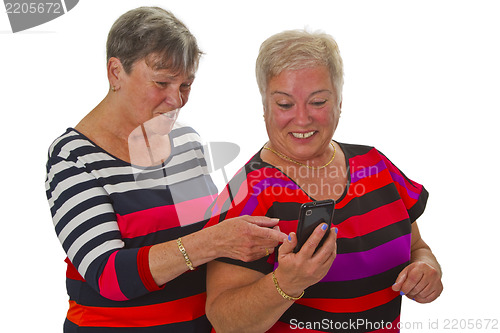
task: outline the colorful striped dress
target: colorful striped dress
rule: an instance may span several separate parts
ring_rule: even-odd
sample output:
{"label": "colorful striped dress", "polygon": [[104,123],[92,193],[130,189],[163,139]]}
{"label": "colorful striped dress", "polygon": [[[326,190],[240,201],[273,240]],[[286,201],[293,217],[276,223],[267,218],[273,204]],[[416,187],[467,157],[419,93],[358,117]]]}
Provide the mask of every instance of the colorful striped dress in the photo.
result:
{"label": "colorful striped dress", "polygon": [[163,286],[157,286],[152,277],[149,267],[148,255],[151,245],[176,239],[204,228],[206,208],[212,203],[217,191],[208,173],[199,136],[192,128],[176,125],[170,134],[171,156],[161,165],[144,168],[136,167],[112,156],[74,129],[69,129],[50,146],[47,167],[46,191],[56,233],[67,255],[67,290],[69,297],[69,309],[64,326],[65,332],[210,332],[211,327],[205,315],[205,267],[189,271]]}
{"label": "colorful striped dress", "polygon": [[[329,272],[320,282],[306,289],[304,297],[296,301],[282,316],[269,332],[294,332],[300,329],[309,332],[397,332],[400,319],[401,295],[390,288],[401,271],[410,261],[411,225],[424,211],[428,193],[422,186],[410,180],[381,153],[373,147],[338,143],[345,154],[348,173],[348,185],[336,204],[333,224],[338,227],[338,254]],[[299,208],[302,203],[314,201],[296,183],[280,170],[261,160],[259,151],[235,176],[213,204],[210,225],[224,219],[242,215],[264,215],[280,219],[280,230],[287,233],[296,231]],[[218,259],[231,264],[243,266],[268,275],[276,267],[275,256],[271,256],[249,263],[224,258]]]}

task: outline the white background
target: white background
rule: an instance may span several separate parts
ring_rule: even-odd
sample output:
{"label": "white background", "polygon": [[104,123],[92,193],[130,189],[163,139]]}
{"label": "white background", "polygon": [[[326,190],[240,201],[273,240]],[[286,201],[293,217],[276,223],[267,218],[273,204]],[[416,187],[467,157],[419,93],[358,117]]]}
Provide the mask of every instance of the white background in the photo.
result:
{"label": "white background", "polygon": [[[499,319],[498,256],[499,218],[497,214],[500,184],[497,152],[499,139],[497,114],[500,110],[500,30],[499,9],[496,1],[314,1],[183,1],[81,0],[75,8],[62,17],[24,32],[12,34],[4,9],[0,12],[0,79],[2,207],[1,275],[2,297],[1,330],[6,332],[61,331],[67,305],[64,253],[54,233],[44,191],[45,163],[48,145],[68,127],[73,126],[104,97],[107,91],[105,43],[109,28],[119,15],[142,4],[163,6],[183,20],[197,38],[204,53],[188,105],[183,109],[181,118],[194,126],[207,141],[231,141],[242,148],[240,156],[227,170],[231,176],[266,140],[260,98],[254,77],[254,64],[260,43],[270,35],[285,29],[306,28],[329,32],[338,42],[346,66],[342,118],[334,139],[344,142],[374,145],[381,150],[412,179],[424,184],[431,194],[427,208],[419,223],[424,239],[430,244],[443,267],[445,291],[435,303],[423,305],[404,299],[401,322],[421,324],[422,328],[403,332],[444,331],[445,320],[459,319]],[[429,329],[428,324],[437,320],[440,329]],[[482,329],[463,329],[458,331],[486,331]]]}

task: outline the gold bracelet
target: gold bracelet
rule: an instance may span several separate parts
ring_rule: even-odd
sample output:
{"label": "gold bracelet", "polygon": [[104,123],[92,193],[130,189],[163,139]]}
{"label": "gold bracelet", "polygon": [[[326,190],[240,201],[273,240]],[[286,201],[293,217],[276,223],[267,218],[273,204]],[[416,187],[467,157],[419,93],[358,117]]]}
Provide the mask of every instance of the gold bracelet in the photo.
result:
{"label": "gold bracelet", "polygon": [[273,270],[272,274],[272,278],[276,288],[278,292],[283,298],[287,300],[294,301],[299,299],[302,298],[305,292],[304,290],[299,297],[294,297],[290,296],[283,291],[279,286],[277,279],[275,275],[275,273]]}
{"label": "gold bracelet", "polygon": [[177,245],[179,249],[185,260],[186,264],[190,270],[194,270],[195,268],[190,260],[188,255],[182,243],[181,238],[178,238],[177,243]]}

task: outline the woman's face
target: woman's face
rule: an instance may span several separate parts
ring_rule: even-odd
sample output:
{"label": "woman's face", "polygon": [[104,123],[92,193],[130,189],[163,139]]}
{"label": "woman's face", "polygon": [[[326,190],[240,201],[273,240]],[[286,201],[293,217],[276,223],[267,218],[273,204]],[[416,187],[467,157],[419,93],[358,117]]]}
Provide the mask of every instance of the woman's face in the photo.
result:
{"label": "woman's face", "polygon": [[271,145],[275,149],[295,160],[305,163],[314,159],[322,159],[323,155],[327,154],[328,148],[337,125],[340,114],[341,101],[331,80],[328,68],[324,66],[315,67],[296,70],[286,70],[269,80],[267,87],[264,112],[267,130]]}
{"label": "woman's face", "polygon": [[161,128],[171,127],[172,123],[172,114],[177,110],[184,106],[188,100],[192,82],[194,81],[194,73],[191,75],[185,74],[173,73],[167,69],[162,69],[156,70],[148,66],[144,60],[139,60],[133,66],[130,74],[122,73],[120,81],[120,89],[118,92],[122,94],[123,98],[123,106],[126,111],[125,115],[133,125],[138,126],[147,122],[151,129],[160,132],[165,130]]}

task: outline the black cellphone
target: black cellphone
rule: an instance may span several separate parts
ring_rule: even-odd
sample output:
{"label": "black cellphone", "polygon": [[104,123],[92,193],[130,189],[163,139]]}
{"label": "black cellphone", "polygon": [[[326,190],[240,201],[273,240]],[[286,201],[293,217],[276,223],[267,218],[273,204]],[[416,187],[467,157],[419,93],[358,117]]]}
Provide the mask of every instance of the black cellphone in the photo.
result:
{"label": "black cellphone", "polygon": [[302,204],[300,208],[297,232],[296,231],[298,242],[294,250],[295,253],[298,252],[310,236],[316,227],[322,223],[326,223],[328,227],[327,231],[318,246],[316,250],[320,248],[329,234],[333,219],[335,203],[332,199],[317,201]]}

